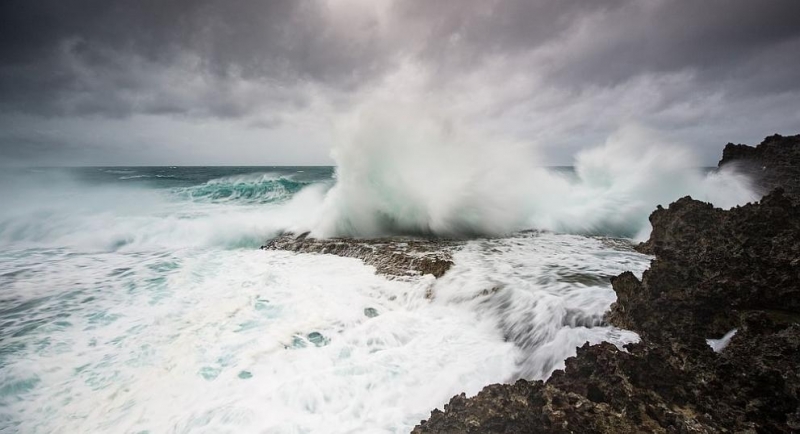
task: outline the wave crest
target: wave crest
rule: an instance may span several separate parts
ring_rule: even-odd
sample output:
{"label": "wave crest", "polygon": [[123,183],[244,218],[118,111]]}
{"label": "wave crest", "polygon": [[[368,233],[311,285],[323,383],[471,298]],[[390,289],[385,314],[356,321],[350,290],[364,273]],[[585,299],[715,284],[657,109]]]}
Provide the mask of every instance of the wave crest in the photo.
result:
{"label": "wave crest", "polygon": [[197,202],[256,204],[280,202],[289,199],[296,193],[309,184],[309,182],[299,181],[290,176],[267,173],[255,173],[214,179],[202,184],[173,190],[175,194],[185,199]]}

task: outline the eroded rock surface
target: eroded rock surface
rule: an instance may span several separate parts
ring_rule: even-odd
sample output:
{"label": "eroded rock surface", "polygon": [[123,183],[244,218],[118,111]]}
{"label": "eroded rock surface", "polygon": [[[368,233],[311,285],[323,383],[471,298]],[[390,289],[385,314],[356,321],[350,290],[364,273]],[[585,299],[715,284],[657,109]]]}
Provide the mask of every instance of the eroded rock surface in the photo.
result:
{"label": "eroded rock surface", "polygon": [[776,135],[768,137],[756,147],[730,143],[724,148],[722,159],[719,163],[719,167],[732,166],[738,171],[751,177],[755,183],[761,190],[761,194],[765,194],[778,187],[782,187],[793,200],[800,200],[800,135],[788,136]]}
{"label": "eroded rock surface", "polygon": [[678,200],[667,209],[659,208],[649,216],[653,229],[647,246],[656,257],[640,282],[629,272],[611,280],[619,301],[611,309],[609,319],[620,327],[637,331],[642,336],[655,337],[665,333],[678,337],[689,335],[720,336],[739,325],[741,315],[749,311],[764,311],[777,318],[793,317],[793,312],[800,312],[800,206],[794,205],[780,189],[763,198],[760,203],[746,205],[725,211],[687,197]]}
{"label": "eroded rock surface", "polygon": [[361,239],[345,238],[314,239],[305,234],[298,236],[291,234],[284,234],[268,242],[262,249],[269,250],[283,250],[304,253],[332,254],[339,256],[361,259],[367,264],[375,267],[377,272],[391,276],[409,276],[431,274],[435,277],[440,277],[453,265],[452,253],[464,243],[453,240],[406,238]]}
{"label": "eroded rock surface", "polygon": [[[642,342],[628,345],[625,352],[607,343],[579,348],[576,356],[568,359],[564,371],[556,371],[546,382],[519,380],[515,384],[487,386],[476,397],[457,396],[414,429],[413,433],[640,433],[712,433],[723,432],[778,433],[800,432],[800,208],[780,189],[769,194],[760,202],[724,211],[687,197],[652,213],[653,232],[646,246],[656,258],[640,280],[628,272],[611,280],[619,299],[607,317],[613,325],[639,332]],[[726,347],[716,354],[705,338],[719,338],[732,329],[737,330]]]}
{"label": "eroded rock surface", "polygon": [[722,353],[716,354],[702,341],[653,343],[645,341],[627,346],[625,352],[608,343],[578,348],[577,356],[567,359],[565,370],[555,372],[547,382],[519,380],[513,385],[490,385],[474,397],[456,396],[444,407],[444,411],[434,410],[430,418],[416,427],[414,433],[669,433],[716,433],[720,432],[787,433],[799,430],[797,360],[800,347],[800,328],[795,324],[787,327],[779,326],[762,317],[754,316]]}

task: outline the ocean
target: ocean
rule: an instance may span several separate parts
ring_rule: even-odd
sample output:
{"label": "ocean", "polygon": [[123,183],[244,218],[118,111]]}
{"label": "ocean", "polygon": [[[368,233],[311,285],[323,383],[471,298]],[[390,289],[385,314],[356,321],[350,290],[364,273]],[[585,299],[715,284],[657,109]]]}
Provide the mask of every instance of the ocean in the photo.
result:
{"label": "ocean", "polygon": [[[4,169],[0,178],[0,427],[1,433],[362,433],[404,433],[458,393],[475,394],[485,385],[525,378],[545,379],[585,342],[608,341],[620,346],[639,339],[634,333],[608,326],[601,318],[615,298],[608,279],[627,270],[641,276],[651,258],[633,251],[634,238],[647,234],[647,216],[656,204],[681,196],[680,188],[663,193],[665,183],[616,182],[578,167],[548,171],[551,180],[581,191],[568,198],[562,189],[530,205],[484,178],[478,186],[474,177],[449,189],[431,184],[415,189],[397,189],[406,182],[391,171],[357,173],[328,167],[93,167],[85,168]],[[464,241],[453,257],[455,265],[443,276],[387,277],[356,259],[327,255],[259,250],[259,246],[285,231],[323,236],[444,236]],[[641,186],[651,186],[645,201],[633,194]],[[743,193],[728,201],[732,206],[753,196]]]}

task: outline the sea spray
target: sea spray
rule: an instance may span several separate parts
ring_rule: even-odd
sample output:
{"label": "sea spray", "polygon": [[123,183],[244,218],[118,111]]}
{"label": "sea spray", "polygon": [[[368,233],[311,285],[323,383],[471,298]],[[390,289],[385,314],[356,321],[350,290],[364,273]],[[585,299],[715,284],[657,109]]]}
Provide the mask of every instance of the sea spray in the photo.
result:
{"label": "sea spray", "polygon": [[429,234],[456,236],[475,234],[497,235],[525,226],[529,189],[540,173],[530,170],[530,156],[520,154],[528,152],[528,148],[519,147],[517,152],[505,152],[517,144],[509,143],[501,153],[479,137],[469,135],[449,121],[398,107],[379,106],[366,108],[342,122],[338,146],[332,151],[337,164],[337,183],[326,197],[313,233],[317,236],[349,235],[358,236],[375,236],[400,233]]}
{"label": "sea spray", "polygon": [[624,127],[601,145],[581,152],[575,157],[574,176],[543,168],[532,147],[516,142],[498,140],[413,105],[392,105],[373,103],[364,106],[341,122],[339,141],[332,154],[337,164],[337,183],[326,196],[315,223],[310,228],[314,236],[376,236],[398,234],[427,234],[452,237],[495,236],[526,229],[539,229],[578,234],[596,234],[629,237],[646,235],[648,214],[659,204],[665,205],[687,194],[722,207],[729,207],[757,199],[746,178],[731,171],[707,173],[688,149],[660,139],[655,132],[634,126]]}
{"label": "sea spray", "polygon": [[686,194],[727,209],[757,199],[746,177],[727,170],[717,172],[699,167],[695,155],[685,147],[673,144],[659,137],[657,133],[639,126],[627,126],[616,132],[602,145],[579,152],[575,158],[575,178],[561,194],[548,196],[556,202],[546,203],[532,219],[533,226],[559,232],[645,238],[649,232],[648,215],[660,204],[665,206]]}

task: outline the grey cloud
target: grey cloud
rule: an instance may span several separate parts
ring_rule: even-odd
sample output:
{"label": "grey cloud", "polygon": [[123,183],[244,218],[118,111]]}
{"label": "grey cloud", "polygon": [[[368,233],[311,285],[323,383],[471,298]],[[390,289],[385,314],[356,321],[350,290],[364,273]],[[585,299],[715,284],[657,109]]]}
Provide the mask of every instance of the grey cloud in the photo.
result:
{"label": "grey cloud", "polygon": [[[504,1],[432,2],[398,2],[395,8],[400,27],[416,26],[423,29],[424,41],[419,54],[448,74],[478,64],[487,57],[500,55],[514,57],[552,45],[556,47],[540,66],[557,85],[574,87],[588,85],[612,86],[644,73],[666,73],[690,69],[706,84],[727,80],[750,80],[753,70],[750,59],[760,56],[764,62],[780,62],[783,72],[800,67],[800,58],[793,49],[793,42],[800,40],[800,27],[796,24],[800,11],[800,2],[789,0],[772,0],[761,2],[746,0],[659,0],[648,2],[604,0],[590,2],[546,0],[542,1],[509,0]],[[779,80],[784,87],[793,85],[790,80]],[[768,59],[763,56],[764,50],[773,53]],[[767,81],[773,77],[768,74],[760,74]]]}
{"label": "grey cloud", "polygon": [[[787,47],[781,48],[785,43],[800,40],[800,32],[795,17],[800,16],[800,3],[792,1],[768,1],[755,4],[747,0],[695,2],[678,0],[649,3],[640,2],[597,17],[588,37],[596,40],[573,61],[566,63],[555,72],[565,82],[584,80],[607,85],[621,82],[636,74],[672,72],[689,69],[705,84],[749,78],[747,66],[750,60],[766,51],[773,50],[776,58],[791,61],[793,68],[800,67],[800,59]],[[771,80],[770,74],[762,74],[763,79]]]}
{"label": "grey cloud", "polygon": [[[260,130],[280,129],[297,112],[316,114],[314,103],[323,98],[330,112],[346,109],[408,62],[426,71],[431,100],[456,100],[483,92],[474,112],[505,125],[516,119],[518,131],[532,140],[556,143],[567,153],[601,139],[613,126],[633,119],[671,130],[691,143],[743,132],[732,119],[754,105],[765,111],[752,119],[756,136],[785,131],[759,130],[800,124],[800,110],[790,101],[800,94],[800,26],[796,25],[800,4],[795,0],[652,0],[464,0],[460,1],[396,0],[271,0],[75,0],[6,0],[0,3],[0,121],[18,113],[45,118],[122,119],[137,115],[178,118],[183,122],[223,119]],[[34,158],[37,153],[54,153],[41,139],[23,131],[12,142],[29,150],[14,149],[14,159]],[[697,131],[698,116],[704,116],[711,134]],[[749,140],[741,137],[722,137],[720,142]],[[12,141],[6,133],[0,147]],[[64,148],[64,154],[80,152]]]}
{"label": "grey cloud", "polygon": [[[348,91],[370,84],[392,69],[403,55],[416,58],[444,79],[474,67],[488,56],[516,56],[575,38],[582,28],[587,32],[565,50],[578,50],[572,57],[556,49],[541,68],[557,86],[615,85],[643,73],[660,73],[691,69],[706,83],[736,80],[780,91],[797,85],[788,71],[800,67],[798,56],[792,54],[800,34],[795,18],[800,15],[800,3],[790,0],[773,0],[756,3],[740,0],[630,2],[619,0],[584,1],[526,0],[442,2],[392,1],[385,24],[369,12],[345,14],[337,21],[327,3],[297,0],[223,2],[218,0],[48,1],[7,0],[0,7],[0,99],[5,110],[60,113],[195,113],[239,117],[256,104],[224,92],[230,82],[247,81],[258,85],[261,100],[283,105],[279,90],[310,81]],[[209,89],[196,98],[183,99],[158,86],[174,86],[151,79],[172,69],[174,74],[202,75]],[[746,62],[753,56],[762,56],[764,62],[782,62],[785,76],[772,81],[774,71]],[[197,59],[190,69],[178,61],[188,56]]]}
{"label": "grey cloud", "polygon": [[[374,73],[382,54],[369,34],[370,30],[333,26],[320,3],[305,1],[256,1],[230,2],[202,0],[148,1],[87,1],[69,2],[52,1],[32,2],[11,0],[0,5],[0,105],[7,110],[53,114],[96,113],[116,116],[134,112],[155,113],[195,113],[218,116],[239,116],[260,105],[228,90],[242,82],[252,83],[253,98],[279,107],[303,105],[302,95],[288,95],[291,87],[310,81],[346,88],[358,85]],[[191,80],[200,76],[206,85],[195,98],[175,97],[174,87],[181,84],[165,80],[169,74],[181,74]]]}

